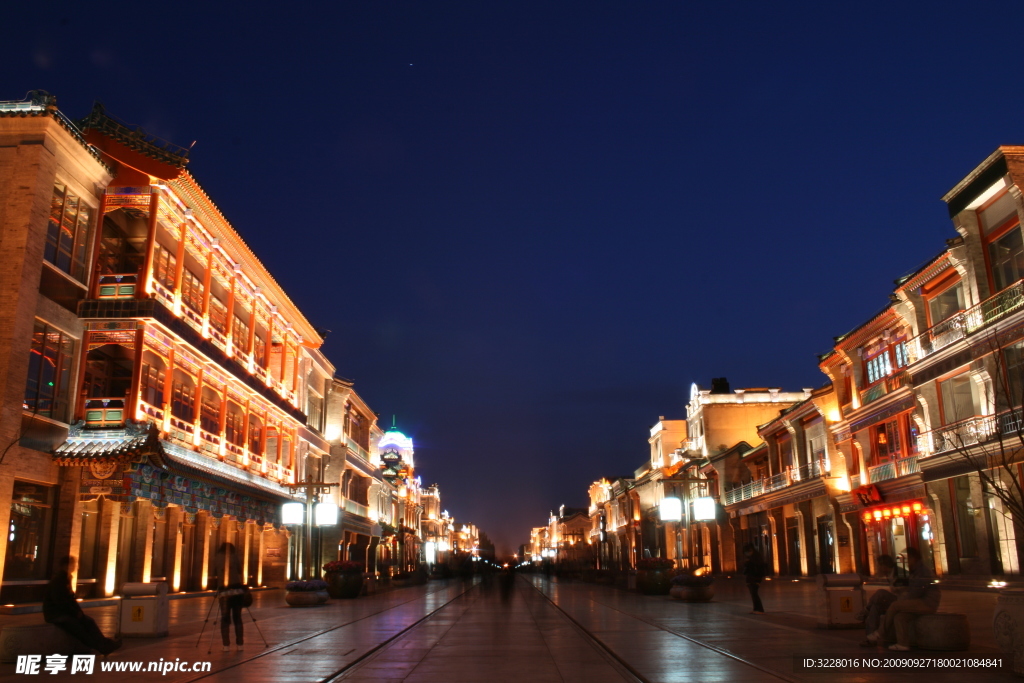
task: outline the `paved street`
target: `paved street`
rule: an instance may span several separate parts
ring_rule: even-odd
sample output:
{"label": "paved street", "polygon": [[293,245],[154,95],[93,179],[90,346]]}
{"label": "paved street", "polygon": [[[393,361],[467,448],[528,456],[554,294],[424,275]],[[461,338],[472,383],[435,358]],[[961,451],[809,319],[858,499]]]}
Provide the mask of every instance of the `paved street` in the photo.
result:
{"label": "paved street", "polygon": [[[175,672],[103,673],[93,674],[103,680],[131,677],[133,681],[350,681],[404,681],[415,683],[488,681],[593,682],[630,681],[689,682],[706,681],[895,681],[928,677],[929,681],[1015,680],[1009,671],[910,671],[885,673],[836,671],[823,674],[794,671],[793,655],[847,657],[880,656],[884,650],[859,648],[862,632],[817,629],[814,582],[766,582],[763,593],[768,615],[750,616],[744,585],[735,580],[718,580],[714,603],[689,605],[661,597],[649,597],[585,583],[549,581],[537,574],[521,576],[514,590],[504,594],[498,581],[467,586],[457,581],[437,582],[350,601],[332,601],[323,607],[300,609],[285,607],[281,590],[257,593],[252,613],[268,642],[266,649],[247,615],[245,651],[222,653],[218,638],[204,636],[198,648],[195,643],[211,600],[200,598],[171,601],[171,636],[161,639],[132,639],[108,661],[116,663],[184,660],[212,662],[210,673]],[[971,654],[996,655],[990,623],[995,593],[944,591],[943,610],[967,613],[972,627]],[[115,608],[103,607],[88,610],[110,633],[116,619]],[[0,625],[41,623],[41,614],[0,617]],[[0,682],[26,680],[9,665],[0,665]],[[216,626],[212,618],[206,634],[212,636]],[[73,678],[66,671],[52,678]]]}

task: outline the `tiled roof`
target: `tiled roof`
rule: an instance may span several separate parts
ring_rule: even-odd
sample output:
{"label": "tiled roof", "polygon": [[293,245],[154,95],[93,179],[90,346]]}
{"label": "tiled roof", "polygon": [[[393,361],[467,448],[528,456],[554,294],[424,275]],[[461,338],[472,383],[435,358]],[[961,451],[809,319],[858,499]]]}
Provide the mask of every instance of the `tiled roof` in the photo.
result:
{"label": "tiled roof", "polygon": [[143,155],[181,170],[187,165],[190,149],[176,145],[148,133],[140,127],[128,124],[107,113],[101,103],[96,102],[90,114],[76,123],[83,130],[95,130]]}
{"label": "tiled roof", "polygon": [[67,440],[53,451],[54,459],[61,465],[81,466],[93,462],[131,462],[148,455],[157,465],[162,462],[162,451],[155,426],[130,422],[125,429],[109,430],[84,430],[84,424],[80,422],[70,428]]}

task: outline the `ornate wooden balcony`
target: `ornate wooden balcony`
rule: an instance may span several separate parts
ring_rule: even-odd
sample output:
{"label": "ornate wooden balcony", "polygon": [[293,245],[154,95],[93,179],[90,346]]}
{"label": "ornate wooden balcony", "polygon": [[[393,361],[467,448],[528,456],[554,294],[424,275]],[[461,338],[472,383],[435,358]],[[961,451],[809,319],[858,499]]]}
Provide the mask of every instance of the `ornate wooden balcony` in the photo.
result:
{"label": "ornate wooden balcony", "polygon": [[88,427],[99,428],[106,428],[123,426],[125,418],[125,397],[101,397],[85,399],[85,421]]}
{"label": "ornate wooden balcony", "polygon": [[919,472],[918,458],[917,455],[898,459],[872,467],[868,469],[869,478],[870,484],[897,478]]}
{"label": "ornate wooden balcony", "polygon": [[102,299],[130,299],[134,298],[137,290],[137,284],[138,276],[134,273],[129,274],[108,274],[99,276],[97,298]]}

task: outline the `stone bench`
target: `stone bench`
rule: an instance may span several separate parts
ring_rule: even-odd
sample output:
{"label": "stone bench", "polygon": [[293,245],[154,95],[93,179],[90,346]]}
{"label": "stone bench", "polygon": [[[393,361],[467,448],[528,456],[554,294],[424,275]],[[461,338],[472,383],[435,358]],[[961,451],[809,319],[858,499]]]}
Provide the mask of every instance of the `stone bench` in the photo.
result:
{"label": "stone bench", "polygon": [[38,655],[63,654],[68,655],[89,653],[93,651],[64,630],[53,624],[45,623],[33,625],[6,625],[0,631],[0,663],[15,663],[18,655]]}
{"label": "stone bench", "polygon": [[970,628],[966,615],[962,614],[937,612],[933,614],[924,614],[902,613],[896,616],[897,621],[909,621],[909,626],[911,637],[911,645],[921,649],[943,651],[959,651],[968,650],[970,643]]}

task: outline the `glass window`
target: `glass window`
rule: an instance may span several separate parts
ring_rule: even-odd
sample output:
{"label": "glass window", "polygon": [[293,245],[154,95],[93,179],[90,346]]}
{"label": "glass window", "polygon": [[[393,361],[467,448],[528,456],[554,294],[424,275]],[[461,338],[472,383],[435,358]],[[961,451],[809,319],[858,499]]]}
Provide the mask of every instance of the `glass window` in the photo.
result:
{"label": "glass window", "polygon": [[211,326],[224,335],[227,331],[227,308],[221,300],[215,296],[210,296],[209,317]]}
{"label": "glass window", "polygon": [[965,373],[939,383],[943,413],[943,424],[946,425],[955,423],[975,416],[975,411],[972,390],[972,381],[967,373]]}
{"label": "glass window", "polygon": [[87,275],[86,258],[92,223],[92,211],[76,196],[69,192],[64,184],[57,182],[54,187],[47,233],[47,239],[44,251],[44,259],[77,280],[84,283]]}
{"label": "glass window", "polygon": [[192,422],[195,418],[195,388],[194,381],[188,376],[181,372],[176,370],[173,377],[171,409],[172,415],[187,422]]}
{"label": "glass window", "polygon": [[154,279],[166,288],[173,291],[175,285],[176,267],[176,257],[172,252],[161,245],[157,244],[154,251],[154,263],[152,269]]}
{"label": "glass window", "polygon": [[182,301],[194,311],[198,313],[202,311],[202,307],[204,292],[203,284],[201,279],[191,271],[186,268],[183,271],[182,283],[181,287]]}
{"label": "glass window", "polygon": [[220,416],[221,398],[211,387],[204,387],[202,394],[202,398],[200,416],[201,428],[208,433],[215,435],[220,434]]}
{"label": "glass window", "polygon": [[899,427],[899,420],[895,419],[876,425],[870,429],[873,436],[873,445],[875,453],[875,463],[881,463],[893,459],[898,459],[902,457],[902,442]]}
{"label": "glass window", "polygon": [[891,374],[893,370],[888,348],[885,351],[869,359],[866,363],[868,378],[868,383],[871,384]]}
{"label": "glass window", "polygon": [[11,514],[8,531],[8,539],[3,578],[9,580],[47,579],[49,572],[48,564],[53,518],[54,487],[15,481],[11,503]]}
{"label": "glass window", "polygon": [[263,451],[263,434],[262,423],[258,417],[250,414],[249,423],[249,451],[254,454],[258,455],[262,455]]}
{"label": "glass window", "polygon": [[1019,342],[1003,350],[1005,366],[1005,379],[999,382],[997,388],[997,401],[1001,409],[1020,406],[1024,403],[1024,342]]}
{"label": "glass window", "polygon": [[241,319],[237,316],[232,316],[232,342],[237,354],[245,354],[248,349],[249,337],[249,326]]}
{"label": "glass window", "polygon": [[63,333],[37,320],[34,326],[23,408],[39,415],[66,422],[68,417],[68,399],[70,388],[74,346],[73,340]]}
{"label": "glass window", "polygon": [[951,317],[965,308],[965,304],[962,283],[958,283],[928,300],[928,308],[931,325],[935,325]]}
{"label": "glass window", "polygon": [[147,358],[143,363],[141,375],[141,397],[144,402],[156,407],[162,407],[165,381],[165,369],[162,361]]}
{"label": "glass window", "polygon": [[901,341],[893,347],[896,365],[896,368],[901,368],[906,367],[909,363],[909,358],[906,347],[906,343]]}
{"label": "glass window", "polygon": [[1020,227],[1011,228],[1008,233],[989,245],[989,255],[993,278],[996,291],[1000,291],[1024,277],[1024,243]]}
{"label": "glass window", "polygon": [[241,408],[233,402],[229,401],[227,410],[225,428],[225,436],[228,441],[233,444],[240,447],[245,446],[246,438],[245,432],[244,415]]}

